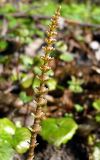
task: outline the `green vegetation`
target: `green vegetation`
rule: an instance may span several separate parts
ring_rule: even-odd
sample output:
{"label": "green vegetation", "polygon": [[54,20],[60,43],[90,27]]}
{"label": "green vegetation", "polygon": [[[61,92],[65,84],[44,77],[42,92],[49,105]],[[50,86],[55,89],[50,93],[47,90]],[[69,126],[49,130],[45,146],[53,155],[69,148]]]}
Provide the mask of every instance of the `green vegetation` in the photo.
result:
{"label": "green vegetation", "polygon": [[72,140],[72,138],[76,131],[78,127],[78,126],[75,121],[71,118],[70,117],[66,117],[64,118],[49,118],[43,121],[42,122],[42,129],[40,133],[40,134],[43,138],[43,139],[48,141],[49,143],[53,144],[58,147],[62,145],[60,144],[66,144],[71,138]]}
{"label": "green vegetation", "polygon": [[[42,37],[43,39],[44,35],[44,34],[42,30],[37,28],[35,22],[35,16],[37,15],[48,16],[52,16],[56,8],[56,3],[52,1],[47,1],[49,2],[43,1],[43,5],[41,7],[38,2],[34,2],[30,5],[24,4],[22,4],[18,7],[16,7],[11,4],[5,4],[5,7],[0,8],[0,14],[4,16],[7,21],[6,20],[7,26],[7,30],[9,30],[7,33],[7,38],[17,38],[18,41],[23,44],[28,44],[34,41],[35,36]],[[87,4],[87,7],[86,4],[79,4],[73,3],[69,5],[65,4],[62,4],[62,8],[61,15],[69,20],[82,22],[86,23],[88,20],[88,23],[99,24],[100,24],[100,11],[99,7],[98,7],[94,5],[89,9]],[[4,50],[7,45],[7,44],[4,38],[2,37],[5,37],[1,35],[0,42],[0,50]],[[47,25],[48,23],[48,18],[47,20],[43,20],[43,18],[40,20],[43,25]],[[0,23],[0,25],[3,26],[3,21],[1,18]],[[19,11],[19,15],[15,14]],[[21,14],[23,15],[21,18]],[[33,19],[32,17],[33,15]]]}
{"label": "green vegetation", "polygon": [[10,159],[9,160],[13,157],[15,152],[22,154],[26,152],[27,151],[29,147],[29,143],[31,134],[29,130],[28,129],[24,127],[20,127],[20,128],[16,126],[13,122],[6,118],[2,118],[1,120],[0,118],[0,159],[2,160],[6,160]]}
{"label": "green vegetation", "polygon": [[79,93],[83,92],[83,88],[80,86],[83,84],[83,80],[76,79],[75,76],[74,78],[73,76],[71,81],[68,81],[69,87],[70,90],[75,93]]}
{"label": "green vegetation", "polygon": [[98,99],[94,101],[93,104],[94,109],[97,109],[95,110],[100,111],[100,99]]}

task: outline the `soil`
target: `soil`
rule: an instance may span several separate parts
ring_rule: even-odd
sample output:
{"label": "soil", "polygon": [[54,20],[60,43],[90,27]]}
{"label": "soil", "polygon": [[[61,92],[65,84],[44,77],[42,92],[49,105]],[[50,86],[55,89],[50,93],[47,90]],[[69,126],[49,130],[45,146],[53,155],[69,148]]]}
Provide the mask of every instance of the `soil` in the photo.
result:
{"label": "soil", "polygon": [[74,137],[67,145],[63,145],[59,148],[57,148],[52,145],[48,144],[39,137],[38,139],[39,145],[36,150],[36,156],[35,160],[89,160],[87,150],[85,143],[82,143],[85,141],[80,137]]}

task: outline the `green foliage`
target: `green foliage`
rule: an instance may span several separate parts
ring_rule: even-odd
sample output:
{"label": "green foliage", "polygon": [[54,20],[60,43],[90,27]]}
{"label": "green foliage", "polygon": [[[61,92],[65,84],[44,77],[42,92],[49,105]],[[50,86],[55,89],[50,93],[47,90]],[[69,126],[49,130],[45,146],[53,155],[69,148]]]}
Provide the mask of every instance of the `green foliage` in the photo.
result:
{"label": "green foliage", "polygon": [[14,29],[12,28],[16,27],[17,23],[17,19],[10,15],[6,15],[7,20],[9,21],[8,26],[10,29]]}
{"label": "green foliage", "polygon": [[52,69],[49,70],[45,73],[49,76],[54,76],[54,73]]}
{"label": "green foliage", "polygon": [[27,92],[22,91],[24,92],[20,92],[19,96],[20,98],[24,103],[28,103],[28,102],[32,101],[32,97],[31,96],[27,96],[26,93]]}
{"label": "green foliage", "polygon": [[14,135],[16,127],[15,126],[9,119],[5,118],[1,119],[0,120],[0,133],[1,135],[5,133],[6,134],[10,135]]}
{"label": "green foliage", "polygon": [[95,120],[100,123],[100,113],[97,113],[95,117]]}
{"label": "green foliage", "polygon": [[32,66],[33,62],[33,61],[32,57],[30,57],[26,55],[22,55],[21,54],[20,59],[23,65],[24,64],[26,66]]}
{"label": "green foliage", "polygon": [[68,117],[64,118],[49,118],[45,120],[42,121],[42,129],[40,133],[40,134],[43,138],[43,139],[48,141],[49,143],[53,144],[58,147],[62,144],[65,144],[66,143],[72,138],[76,131],[78,127],[76,123],[72,118]]}
{"label": "green foliage", "polygon": [[52,57],[58,58],[59,56],[59,59],[65,61],[66,62],[70,62],[74,59],[72,55],[73,54],[71,54],[65,51],[67,51],[67,46],[64,42],[60,40],[60,41],[57,42],[55,46],[55,47],[57,51],[56,51],[52,53],[51,54]]}
{"label": "green foliage", "polygon": [[62,52],[65,53],[67,49],[67,45],[62,41],[58,41],[55,45],[55,48],[62,53]]}
{"label": "green foliage", "polygon": [[[56,6],[55,2],[51,1],[46,2],[44,1],[42,6],[43,7],[39,8],[39,12],[41,15],[45,15],[52,16],[53,15],[55,10],[56,10]],[[39,5],[39,4],[38,3],[38,5]]]}
{"label": "green foliage", "polygon": [[31,135],[29,130],[27,128],[21,127],[23,128],[17,128],[15,132],[15,135],[13,137],[13,145],[17,152],[21,154],[26,152],[29,148],[29,144]]}
{"label": "green foliage", "polygon": [[53,78],[51,78],[47,81],[46,85],[47,84],[49,90],[55,90],[57,85],[57,80]]}
{"label": "green foliage", "polygon": [[14,151],[12,147],[8,142],[4,141],[1,140],[1,137],[0,139],[0,160],[12,160],[13,159]]}
{"label": "green foliage", "polygon": [[70,62],[73,61],[73,56],[72,55],[68,53],[65,53],[60,55],[60,59],[66,62]]}
{"label": "green foliage", "polygon": [[[10,4],[5,4],[5,6],[4,7],[0,7],[0,12],[1,16],[3,14],[7,20],[7,24],[8,28],[7,37],[10,38],[16,38],[23,44],[28,44],[32,42],[33,42],[33,37],[37,36],[43,38],[44,36],[44,32],[40,29],[38,29],[34,22],[34,20],[31,20],[30,16],[37,15],[45,15],[49,16],[53,15],[54,12],[56,8],[56,4],[57,5],[55,1],[43,1],[41,7],[39,2],[33,1],[31,4],[27,5],[23,3],[19,7],[15,7],[15,6],[9,3]],[[72,20],[77,20],[81,22],[87,22],[93,23],[100,24],[100,9],[99,7],[94,5],[89,9],[89,7],[85,4],[81,4],[73,3],[69,5],[67,4],[62,3],[61,15],[66,18]],[[1,36],[0,43],[0,51],[5,49],[7,45],[7,42]],[[19,18],[13,15],[19,12],[20,13],[24,13],[29,16],[24,17],[24,18],[19,16]],[[41,24],[48,24],[48,19],[46,20],[41,19],[43,20],[39,20]],[[1,18],[0,23],[1,28],[3,25],[3,21]],[[65,47],[62,44],[61,49]],[[36,6],[36,8],[33,7]]]}
{"label": "green foliage", "polygon": [[83,4],[78,4],[78,5],[74,3],[73,3],[69,5],[67,5],[63,4],[62,7],[62,15],[68,18],[69,19],[77,20],[83,22],[83,21],[85,22],[87,21],[91,23],[97,23],[99,24],[100,19],[98,18],[100,13],[100,11],[99,7],[95,6],[96,5],[92,6],[91,7],[91,12],[89,9],[87,5]]}
{"label": "green foliage", "polygon": [[27,74],[26,74],[22,76],[24,77],[23,78],[21,82],[21,86],[24,88],[29,88],[32,84],[33,80],[33,76],[28,75],[27,77]]}
{"label": "green foliage", "polygon": [[82,108],[84,107],[79,104],[75,104],[75,106],[74,106],[76,111],[78,112],[82,112],[84,108]]}
{"label": "green foliage", "polygon": [[12,123],[9,119],[5,118],[1,118],[3,119],[0,119],[0,160],[11,160],[13,157],[14,152],[16,151],[21,154],[26,152],[27,151],[29,147],[29,143],[31,135],[30,131],[26,128],[23,127],[19,128],[16,127],[13,122]]}
{"label": "green foliage", "polygon": [[8,3],[7,4],[6,2],[5,7],[0,7],[0,12],[5,14],[9,13],[13,13],[17,10],[16,9],[12,4]]}
{"label": "green foliage", "polygon": [[90,145],[94,145],[95,140],[95,136],[93,134],[89,134],[88,139],[88,144]]}
{"label": "green foliage", "polygon": [[40,86],[41,80],[40,82],[40,78],[39,80],[36,76],[33,81],[32,88],[34,89]]}
{"label": "green foliage", "polygon": [[7,42],[4,40],[0,39],[0,51],[3,51],[7,46]]}
{"label": "green foliage", "polygon": [[94,147],[93,156],[93,160],[100,160],[100,142],[96,143],[96,145]]}
{"label": "green foliage", "polygon": [[43,60],[39,57],[41,56],[35,56],[33,60],[34,67],[35,66],[41,66],[43,64]]}
{"label": "green foliage", "polygon": [[[83,22],[86,22],[88,19],[88,22],[92,23],[96,23],[100,24],[100,20],[99,16],[100,14],[100,10],[99,6],[94,5],[89,8],[90,7],[86,4],[81,3],[79,4],[75,3],[71,3],[70,5],[63,3],[62,4],[61,14],[64,18],[65,17],[69,19],[76,20]],[[47,15],[49,16],[53,15],[54,12],[56,8],[56,2],[54,1],[50,1],[46,2],[45,1],[41,2],[44,4],[40,7],[40,5],[35,2],[36,5],[39,6],[39,9],[30,12],[32,15],[32,12],[36,13],[37,12],[43,15]]]}
{"label": "green foliage", "polygon": [[41,75],[41,71],[40,67],[36,66],[35,65],[34,69],[33,69],[35,74],[37,75]]}
{"label": "green foliage", "polygon": [[94,101],[93,104],[94,109],[97,109],[95,110],[100,111],[100,99],[98,99]]}
{"label": "green foliage", "polygon": [[[57,80],[53,78],[50,78],[50,79],[46,81],[46,85],[47,85],[49,90],[55,90],[57,85]],[[41,82],[42,81],[38,78],[36,76],[33,80],[32,88],[34,89],[39,87]],[[51,72],[51,71],[47,73],[47,77],[49,73],[49,75],[54,73]],[[38,74],[38,75],[41,74],[40,70],[37,71],[39,71]]]}
{"label": "green foliage", "polygon": [[83,88],[81,86],[83,83],[83,81],[75,78],[76,77],[72,76],[72,80],[68,81],[69,87],[70,90],[75,93],[79,93],[83,92]]}

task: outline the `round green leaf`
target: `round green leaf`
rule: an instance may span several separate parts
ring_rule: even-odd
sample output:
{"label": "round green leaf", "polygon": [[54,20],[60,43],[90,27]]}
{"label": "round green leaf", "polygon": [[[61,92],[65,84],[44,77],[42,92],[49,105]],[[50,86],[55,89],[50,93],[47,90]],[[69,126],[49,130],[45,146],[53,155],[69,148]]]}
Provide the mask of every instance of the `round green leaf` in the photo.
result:
{"label": "round green leaf", "polygon": [[70,117],[65,117],[67,118],[49,118],[45,120],[42,121],[42,129],[40,134],[43,138],[43,139],[48,141],[50,143],[55,145],[56,146],[61,146],[59,145],[67,143],[71,138],[72,138],[76,131],[78,127],[75,121]]}
{"label": "round green leaf", "polygon": [[97,100],[93,102],[93,106],[96,110],[100,111],[100,99],[97,99]]}
{"label": "round green leaf", "polygon": [[50,91],[51,90],[55,90],[56,89],[57,83],[56,79],[52,78],[50,78],[46,83]]}
{"label": "round green leaf", "polygon": [[23,128],[17,128],[14,136],[13,137],[13,145],[16,151],[21,154],[25,153],[29,148],[29,144],[31,135],[30,131],[26,128],[22,127]]}
{"label": "round green leaf", "polygon": [[13,122],[6,118],[2,118],[1,120],[0,118],[0,135],[6,134],[10,135],[14,135],[16,127],[15,126]]}
{"label": "round green leaf", "polygon": [[79,104],[75,104],[75,106],[74,106],[76,111],[78,112],[82,112],[84,110],[83,106],[82,106]]}
{"label": "round green leaf", "polygon": [[29,88],[32,84],[33,78],[34,77],[30,75],[28,76],[26,75],[22,80],[21,84],[23,88]]}
{"label": "round green leaf", "polygon": [[37,87],[39,87],[41,82],[40,79],[39,80],[36,76],[33,81],[32,88],[35,89]]}
{"label": "round green leaf", "polygon": [[60,59],[66,62],[70,62],[73,61],[73,56],[72,55],[68,53],[65,53],[60,55]]}

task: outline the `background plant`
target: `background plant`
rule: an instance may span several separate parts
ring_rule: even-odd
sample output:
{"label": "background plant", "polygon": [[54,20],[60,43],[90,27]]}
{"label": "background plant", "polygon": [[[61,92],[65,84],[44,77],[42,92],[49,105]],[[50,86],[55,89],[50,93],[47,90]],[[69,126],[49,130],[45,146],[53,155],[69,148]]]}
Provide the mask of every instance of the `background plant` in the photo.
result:
{"label": "background plant", "polygon": [[30,129],[28,129],[24,127],[19,126],[17,127],[13,122],[6,118],[2,118],[1,120],[0,118],[0,158],[1,160],[5,160],[12,159],[15,153],[23,154],[24,153],[29,149],[29,145],[31,134],[29,130]]}

